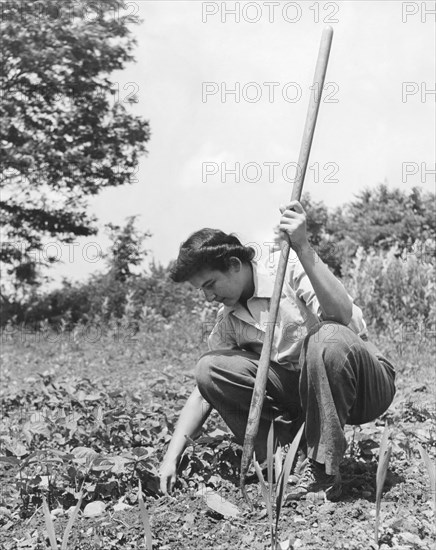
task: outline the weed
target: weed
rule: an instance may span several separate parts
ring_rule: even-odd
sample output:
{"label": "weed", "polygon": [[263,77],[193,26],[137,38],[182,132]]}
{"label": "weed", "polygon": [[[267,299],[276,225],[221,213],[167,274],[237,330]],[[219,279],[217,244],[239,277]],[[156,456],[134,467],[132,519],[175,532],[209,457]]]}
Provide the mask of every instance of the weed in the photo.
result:
{"label": "weed", "polygon": [[[269,431],[267,445],[267,464],[268,486],[265,481],[259,463],[254,459],[253,461],[256,473],[258,477],[262,494],[267,508],[270,531],[271,550],[276,550],[278,547],[278,530],[285,492],[289,476],[291,471],[304,429],[304,422],[289,447],[283,466],[280,460],[274,460],[274,426],[272,421]],[[276,484],[273,483],[273,465],[276,464]],[[277,456],[281,457],[281,451],[279,451]],[[275,522],[274,519],[274,509],[275,511]]]}

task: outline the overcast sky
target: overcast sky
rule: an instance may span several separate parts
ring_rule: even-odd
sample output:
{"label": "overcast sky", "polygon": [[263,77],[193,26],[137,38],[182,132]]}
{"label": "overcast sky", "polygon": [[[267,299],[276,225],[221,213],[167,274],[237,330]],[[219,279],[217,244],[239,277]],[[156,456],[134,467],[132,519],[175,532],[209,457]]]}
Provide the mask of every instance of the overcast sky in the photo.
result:
{"label": "overcast sky", "polygon": [[[324,100],[321,105],[305,185],[313,198],[334,207],[350,200],[359,190],[384,182],[407,190],[417,185],[434,192],[434,175],[425,172],[434,169],[435,131],[435,45],[434,16],[435,2],[368,1],[322,2],[208,2],[202,1],[128,1],[129,11],[137,10],[143,21],[134,30],[137,37],[136,62],[114,77],[120,87],[120,102],[136,91],[139,102],[130,109],[149,120],[152,134],[147,154],[141,160],[135,183],[103,192],[89,206],[98,217],[100,228],[107,222],[122,224],[127,216],[139,214],[138,225],[154,234],[146,243],[155,259],[164,264],[176,257],[180,242],[192,232],[206,226],[237,233],[244,242],[270,242],[279,217],[278,206],[289,199],[295,174],[291,164],[297,161],[313,77],[322,30],[327,23],[335,29],[327,74]],[[103,263],[82,260],[83,240],[72,262],[67,261],[54,272],[76,279],[103,267]],[[88,239],[104,249],[108,241],[101,235]]]}

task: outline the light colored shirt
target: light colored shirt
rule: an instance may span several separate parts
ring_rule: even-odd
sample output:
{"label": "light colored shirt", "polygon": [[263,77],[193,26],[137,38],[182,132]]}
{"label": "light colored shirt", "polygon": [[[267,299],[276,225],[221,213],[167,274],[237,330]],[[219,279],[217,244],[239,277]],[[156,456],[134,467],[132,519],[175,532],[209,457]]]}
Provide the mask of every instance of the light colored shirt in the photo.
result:
{"label": "light colored shirt", "polygon": [[[282,291],[271,352],[271,360],[293,370],[298,370],[298,361],[304,338],[309,330],[315,325],[323,321],[322,310],[311,283],[295,253],[291,250]],[[221,306],[217,315],[217,320],[208,340],[209,350],[228,349],[243,349],[253,351],[260,355],[267,327],[270,301],[273,291],[280,252],[271,255],[265,267],[253,261],[254,294],[247,302],[247,309],[239,303],[234,306]],[[367,341],[367,329],[361,310],[353,302],[352,318],[348,326],[362,338]],[[334,327],[332,327],[332,341],[334,341]]]}

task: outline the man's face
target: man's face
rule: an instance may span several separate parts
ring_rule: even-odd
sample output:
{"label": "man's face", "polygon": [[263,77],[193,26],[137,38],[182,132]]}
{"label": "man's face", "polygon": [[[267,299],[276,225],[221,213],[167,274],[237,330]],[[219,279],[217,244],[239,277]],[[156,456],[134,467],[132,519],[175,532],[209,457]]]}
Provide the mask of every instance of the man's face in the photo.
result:
{"label": "man's face", "polygon": [[241,271],[241,265],[236,264],[231,266],[228,271],[224,272],[217,270],[205,269],[192,276],[189,281],[193,286],[203,291],[207,302],[216,301],[227,306],[232,306],[236,304],[244,291],[245,286]]}

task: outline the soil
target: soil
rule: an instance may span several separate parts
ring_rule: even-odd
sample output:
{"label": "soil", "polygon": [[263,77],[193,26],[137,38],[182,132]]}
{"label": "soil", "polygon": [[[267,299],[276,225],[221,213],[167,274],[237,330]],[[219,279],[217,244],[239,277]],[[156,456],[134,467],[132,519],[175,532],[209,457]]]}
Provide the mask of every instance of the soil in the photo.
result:
{"label": "soil", "polygon": [[[266,549],[271,547],[269,521],[259,484],[253,473],[247,489],[255,507],[250,511],[238,488],[240,451],[217,414],[211,416],[199,441],[189,446],[180,465],[178,482],[172,495],[163,497],[158,493],[156,474],[179,411],[192,388],[195,359],[205,346],[186,331],[181,333],[171,328],[153,335],[142,336],[128,345],[114,344],[113,339],[96,342],[54,342],[8,338],[3,345],[1,455],[10,459],[16,452],[21,461],[37,449],[56,449],[70,453],[80,446],[94,449],[102,456],[122,455],[135,449],[147,457],[132,475],[109,472],[103,483],[100,472],[92,472],[81,509],[70,534],[67,547],[72,549],[147,548],[142,518],[138,506],[138,477],[143,483],[145,504],[150,518],[154,550]],[[433,348],[405,349],[382,339],[378,344],[393,356],[398,366],[397,395],[391,408],[377,421],[357,428],[347,427],[346,434],[349,445],[342,465],[343,493],[338,502],[307,500],[284,507],[280,516],[278,539],[282,548],[321,550],[326,549],[433,549],[436,543],[434,500],[426,467],[418,451],[418,444],[426,448],[434,463],[435,419]],[[19,466],[5,461],[0,463],[3,489],[0,504],[0,546],[6,550],[22,548],[41,549],[51,548],[40,499],[44,491],[41,470],[33,470],[33,485],[27,484],[26,492],[18,490]],[[66,473],[73,463],[67,456],[57,472],[64,481],[47,493],[59,548],[72,508],[77,500],[76,487],[66,481]],[[29,419],[29,410],[40,411],[45,407],[51,412],[62,405],[81,412],[75,432],[52,427],[26,440],[22,435]],[[376,478],[380,439],[386,423],[390,425],[392,452],[382,498],[378,545],[374,541]],[[85,505],[96,500],[104,502],[105,512],[95,517],[85,517]],[[206,489],[215,491],[221,498],[220,512],[212,508],[205,501]],[[98,407],[102,408],[102,428],[91,428]],[[26,449],[21,457],[13,441],[19,441]],[[233,517],[228,502],[237,507],[237,515]],[[121,420],[120,402],[127,420]]]}

